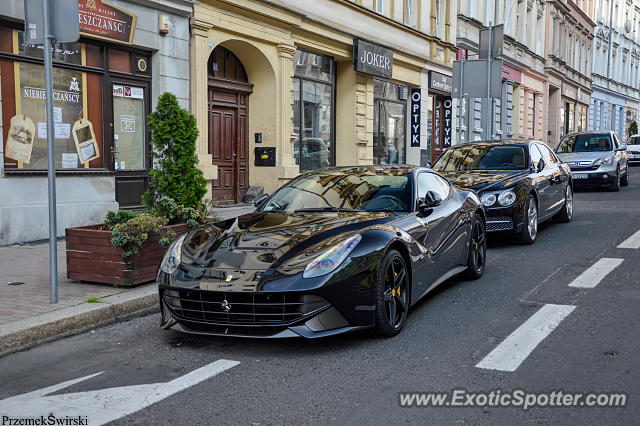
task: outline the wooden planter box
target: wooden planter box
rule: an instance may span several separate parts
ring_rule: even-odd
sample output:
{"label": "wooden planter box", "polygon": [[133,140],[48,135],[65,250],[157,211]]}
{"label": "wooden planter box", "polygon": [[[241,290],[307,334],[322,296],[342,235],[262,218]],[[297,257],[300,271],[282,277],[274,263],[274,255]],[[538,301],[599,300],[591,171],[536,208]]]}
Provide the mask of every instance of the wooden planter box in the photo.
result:
{"label": "wooden planter box", "polygon": [[[88,226],[68,228],[65,230],[66,240],[67,276],[70,279],[110,284],[127,287],[133,286],[155,280],[164,254],[167,248],[159,244],[160,236],[152,236],[143,243],[139,253],[123,260],[122,250],[114,247],[111,242],[112,235],[110,231],[101,229],[102,225],[90,225]],[[187,224],[179,224],[166,227],[180,236],[188,230]]]}

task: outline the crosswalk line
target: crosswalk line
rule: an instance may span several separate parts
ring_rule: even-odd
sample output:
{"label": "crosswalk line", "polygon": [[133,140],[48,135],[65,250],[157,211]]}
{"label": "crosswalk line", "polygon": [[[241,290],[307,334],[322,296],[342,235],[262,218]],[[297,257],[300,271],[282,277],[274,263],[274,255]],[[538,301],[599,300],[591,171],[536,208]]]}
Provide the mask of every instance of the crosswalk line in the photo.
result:
{"label": "crosswalk line", "polygon": [[567,316],[575,309],[575,306],[563,305],[546,304],[517,329],[512,333],[498,346],[476,365],[477,368],[514,372],[520,365],[531,353],[541,341],[545,339],[560,323]]}
{"label": "crosswalk line", "polygon": [[570,287],[585,288],[595,288],[602,280],[607,275],[611,272],[623,262],[623,259],[615,258],[601,258],[599,260],[586,270],[569,284]]}
{"label": "crosswalk line", "polygon": [[640,247],[640,230],[634,233],[634,234],[617,246],[617,248],[628,249],[639,249]]}

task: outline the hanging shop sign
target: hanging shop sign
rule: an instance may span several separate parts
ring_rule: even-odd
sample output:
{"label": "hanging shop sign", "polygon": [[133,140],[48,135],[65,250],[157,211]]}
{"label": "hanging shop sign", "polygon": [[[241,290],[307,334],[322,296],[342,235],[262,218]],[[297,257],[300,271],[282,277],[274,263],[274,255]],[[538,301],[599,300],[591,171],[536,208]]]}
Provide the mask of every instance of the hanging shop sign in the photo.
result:
{"label": "hanging shop sign", "polygon": [[421,106],[421,89],[417,88],[411,89],[411,112],[410,117],[411,129],[410,133],[411,141],[411,147],[420,147],[420,128]]}
{"label": "hanging shop sign", "polygon": [[442,94],[450,95],[452,91],[452,77],[433,71],[429,71],[429,91]]}
{"label": "hanging shop sign", "polygon": [[101,0],[78,0],[79,26],[80,34],[91,37],[104,39],[122,43],[131,44],[133,40],[137,17],[125,10],[110,4]]}
{"label": "hanging shop sign", "polygon": [[358,39],[354,39],[353,58],[355,71],[369,74],[385,78],[391,78],[393,65],[393,50]]}
{"label": "hanging shop sign", "polygon": [[75,143],[77,153],[81,163],[86,163],[99,157],[100,155],[98,146],[92,124],[89,120],[81,119],[74,123],[72,132]]}
{"label": "hanging shop sign", "polygon": [[434,136],[437,138],[442,138],[442,147],[443,149],[451,147],[452,133],[452,97],[441,97],[439,96],[435,98],[436,100],[435,110],[436,128],[436,133]]}
{"label": "hanging shop sign", "polygon": [[33,145],[33,141],[35,133],[35,126],[32,120],[24,114],[20,114],[13,117],[10,122],[10,127],[8,133],[5,156],[28,164],[30,161]]}

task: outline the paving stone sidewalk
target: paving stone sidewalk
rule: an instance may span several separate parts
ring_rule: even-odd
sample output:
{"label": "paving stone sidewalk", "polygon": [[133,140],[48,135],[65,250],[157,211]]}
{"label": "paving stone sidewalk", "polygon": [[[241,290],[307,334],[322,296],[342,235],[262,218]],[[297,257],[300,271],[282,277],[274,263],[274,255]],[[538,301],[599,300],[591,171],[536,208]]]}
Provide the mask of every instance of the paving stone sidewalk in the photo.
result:
{"label": "paving stone sidewalk", "polygon": [[[66,262],[65,241],[59,241],[57,245],[58,255],[59,303],[50,305],[49,252],[48,243],[26,244],[18,244],[0,247],[0,331],[3,325],[85,303],[91,298],[101,299],[106,297],[125,293],[132,290],[127,288],[119,288],[103,284],[73,281],[66,278]],[[216,208],[214,212],[219,218],[224,219],[252,212],[255,208],[245,205],[237,205],[228,207]]]}

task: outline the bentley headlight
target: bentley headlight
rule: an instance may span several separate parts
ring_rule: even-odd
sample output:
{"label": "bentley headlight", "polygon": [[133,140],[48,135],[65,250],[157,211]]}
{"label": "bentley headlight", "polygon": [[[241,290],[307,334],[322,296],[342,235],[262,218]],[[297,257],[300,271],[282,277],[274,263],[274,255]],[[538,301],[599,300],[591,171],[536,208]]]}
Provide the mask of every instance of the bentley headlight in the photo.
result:
{"label": "bentley headlight", "polygon": [[165,254],[161,264],[161,270],[168,274],[172,274],[177,268],[181,262],[181,257],[183,244],[186,237],[186,234],[185,234],[172,243],[172,244]]}
{"label": "bentley headlight", "polygon": [[482,194],[481,200],[482,204],[486,207],[489,207],[495,204],[497,198],[495,194],[491,193],[487,193],[483,195]]}
{"label": "bentley headlight", "polygon": [[515,202],[516,198],[516,195],[514,191],[510,190],[506,190],[502,192],[501,192],[499,196],[498,197],[498,202],[501,206],[506,207],[511,205]]}
{"label": "bentley headlight", "polygon": [[331,272],[338,268],[360,241],[361,241],[362,237],[359,233],[330,248],[317,257],[307,265],[303,273],[303,278],[309,278],[321,276]]}

